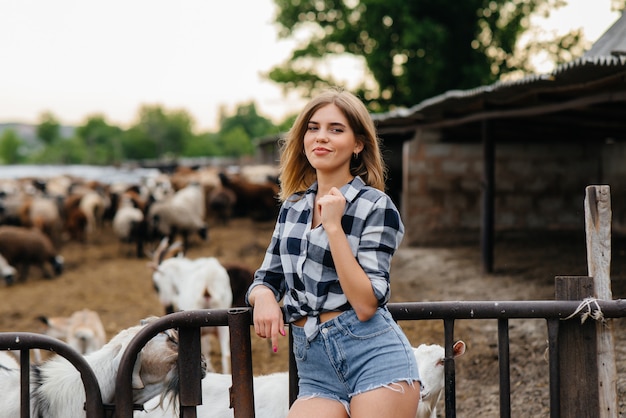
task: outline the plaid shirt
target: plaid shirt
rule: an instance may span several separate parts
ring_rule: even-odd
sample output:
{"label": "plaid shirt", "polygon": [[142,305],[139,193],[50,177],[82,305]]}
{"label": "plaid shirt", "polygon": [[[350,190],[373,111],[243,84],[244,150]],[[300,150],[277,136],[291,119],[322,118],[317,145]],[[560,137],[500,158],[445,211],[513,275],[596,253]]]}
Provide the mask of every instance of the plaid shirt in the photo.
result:
{"label": "plaid shirt", "polygon": [[[263,284],[273,291],[278,302],[284,297],[283,306],[286,322],[292,322],[308,315],[304,328],[309,341],[317,335],[320,313],[327,311],[345,311],[351,307],[342,290],[329,247],[328,238],[322,226],[311,229],[314,203],[318,184],[314,183],[307,191],[295,195],[283,202],[273,234],[262,265],[255,273],[254,281],[248,291],[246,298],[254,287]],[[386,305],[390,297],[389,270],[392,256],[400,244],[404,233],[404,228],[397,209],[389,197],[379,190],[366,185],[358,176],[340,189],[347,201],[345,211],[341,222],[353,254],[369,278],[380,306]]]}

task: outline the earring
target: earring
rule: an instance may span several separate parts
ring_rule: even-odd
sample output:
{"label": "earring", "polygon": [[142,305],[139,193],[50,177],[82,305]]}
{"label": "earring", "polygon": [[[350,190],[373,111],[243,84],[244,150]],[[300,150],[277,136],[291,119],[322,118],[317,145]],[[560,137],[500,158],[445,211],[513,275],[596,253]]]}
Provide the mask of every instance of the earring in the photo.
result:
{"label": "earring", "polygon": [[359,155],[357,152],[354,152],[353,155],[353,157],[355,160],[358,159]]}

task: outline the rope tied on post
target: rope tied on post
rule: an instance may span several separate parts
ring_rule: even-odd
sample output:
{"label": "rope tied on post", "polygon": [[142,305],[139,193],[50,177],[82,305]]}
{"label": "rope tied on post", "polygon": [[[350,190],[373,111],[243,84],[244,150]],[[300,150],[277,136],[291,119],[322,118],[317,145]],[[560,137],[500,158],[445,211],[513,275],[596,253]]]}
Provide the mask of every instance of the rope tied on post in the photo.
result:
{"label": "rope tied on post", "polygon": [[[566,318],[562,318],[561,320],[568,320],[574,317],[578,314],[585,309],[588,309],[580,316],[581,324],[582,324],[590,317],[596,321],[600,321],[604,324],[607,323],[605,319],[597,298],[589,297],[584,299],[583,299],[574,312]],[[595,304],[595,309],[591,306]]]}

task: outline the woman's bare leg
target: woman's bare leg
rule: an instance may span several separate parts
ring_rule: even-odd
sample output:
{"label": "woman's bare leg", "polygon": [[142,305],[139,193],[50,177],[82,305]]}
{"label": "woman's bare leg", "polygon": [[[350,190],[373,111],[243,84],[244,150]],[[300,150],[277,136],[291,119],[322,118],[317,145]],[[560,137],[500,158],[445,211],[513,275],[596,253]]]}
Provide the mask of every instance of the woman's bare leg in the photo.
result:
{"label": "woman's bare leg", "polygon": [[420,387],[419,382],[414,382],[412,385],[405,382],[399,382],[383,387],[362,393],[352,398],[350,410],[351,409],[351,418],[415,418],[420,397]]}
{"label": "woman's bare leg", "polygon": [[348,414],[344,405],[338,401],[325,398],[309,398],[307,399],[299,399],[294,402],[288,413],[288,418],[318,418],[322,417],[327,418],[348,418]]}

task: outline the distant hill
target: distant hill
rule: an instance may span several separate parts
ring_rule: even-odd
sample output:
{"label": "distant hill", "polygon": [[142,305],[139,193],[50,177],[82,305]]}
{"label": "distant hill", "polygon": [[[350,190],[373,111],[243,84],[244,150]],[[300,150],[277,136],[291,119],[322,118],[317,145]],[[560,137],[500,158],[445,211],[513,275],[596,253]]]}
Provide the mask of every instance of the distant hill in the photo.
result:
{"label": "distant hill", "polygon": [[[22,123],[0,123],[0,137],[5,130],[11,129],[22,139],[29,144],[36,144],[38,140],[36,132],[37,128],[37,125]],[[74,135],[75,127],[71,126],[60,126],[60,134],[62,138],[70,138]]]}

